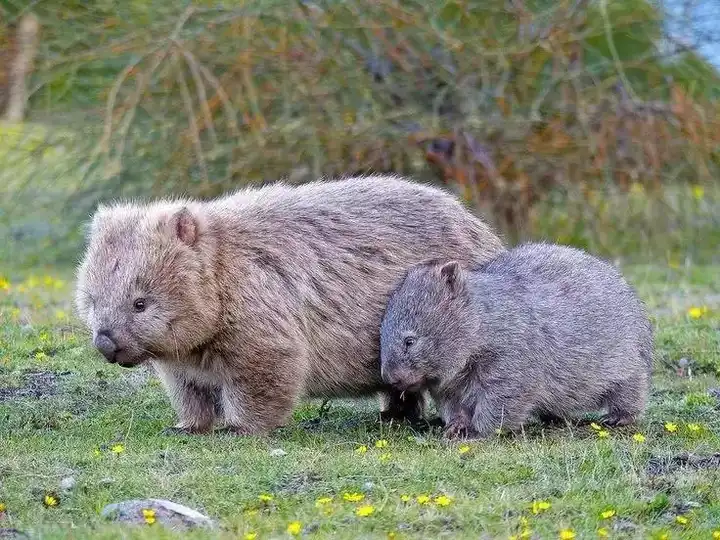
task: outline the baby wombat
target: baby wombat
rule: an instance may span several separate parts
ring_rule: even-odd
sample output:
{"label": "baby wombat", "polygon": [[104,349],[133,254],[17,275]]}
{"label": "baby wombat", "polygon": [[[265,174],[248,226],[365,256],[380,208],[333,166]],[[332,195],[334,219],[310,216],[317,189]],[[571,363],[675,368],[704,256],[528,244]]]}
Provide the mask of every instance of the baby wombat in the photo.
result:
{"label": "baby wombat", "polygon": [[471,270],[456,261],[434,261],[413,266],[391,296],[381,327],[381,366],[383,379],[400,391],[429,390],[446,425],[445,436],[485,437],[499,428],[518,429],[532,414],[550,420],[606,408],[605,421],[612,426],[632,423],[644,413],[652,368],[653,333],[643,305],[617,270],[609,264],[574,248],[545,244],[526,244],[499,254],[496,258]]}
{"label": "baby wombat", "polygon": [[296,401],[302,396],[321,397],[360,396],[378,392],[385,398],[385,417],[419,416],[422,408],[421,393],[403,401],[380,379],[379,328],[389,294],[409,267],[430,257],[455,258],[469,263],[485,261],[504,249],[499,239],[484,223],[470,214],[455,198],[439,190],[393,177],[366,177],[306,184],[298,187],[275,184],[207,202],[179,200],[140,204],[121,204],[99,208],[92,222],[88,250],[78,272],[77,308],[92,332],[94,344],[108,360],[129,367],[149,360],[163,380],[180,421],[176,428],[197,433],[210,430],[220,412],[227,427],[239,433],[262,433],[285,423]]}

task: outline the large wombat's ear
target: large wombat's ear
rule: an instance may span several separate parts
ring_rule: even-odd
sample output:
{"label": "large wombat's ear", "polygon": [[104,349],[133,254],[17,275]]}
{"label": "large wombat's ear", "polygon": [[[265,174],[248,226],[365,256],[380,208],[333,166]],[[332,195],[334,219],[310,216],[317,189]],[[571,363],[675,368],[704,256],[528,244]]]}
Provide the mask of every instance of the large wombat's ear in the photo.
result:
{"label": "large wombat's ear", "polygon": [[170,230],[174,232],[178,239],[189,246],[193,246],[197,241],[199,234],[199,224],[197,219],[187,207],[183,207],[170,217]]}
{"label": "large wombat's ear", "polygon": [[450,261],[443,265],[440,270],[440,277],[453,294],[459,292],[462,288],[464,280],[463,272],[458,262],[456,261]]}

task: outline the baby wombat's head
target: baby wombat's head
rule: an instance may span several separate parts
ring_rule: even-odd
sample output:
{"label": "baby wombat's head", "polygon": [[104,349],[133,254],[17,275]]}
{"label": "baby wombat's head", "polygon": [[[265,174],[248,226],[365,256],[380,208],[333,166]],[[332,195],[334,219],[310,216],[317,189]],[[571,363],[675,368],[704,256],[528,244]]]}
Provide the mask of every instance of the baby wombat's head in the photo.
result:
{"label": "baby wombat's head", "polygon": [[469,297],[466,289],[464,272],[456,261],[444,263],[424,263],[411,268],[397,289],[390,297],[381,326],[381,369],[383,380],[401,390],[417,390],[438,384],[454,376],[461,366],[467,341],[466,318],[469,314]]}
{"label": "baby wombat's head", "polygon": [[93,343],[108,361],[127,367],[134,366],[152,357],[171,359],[196,348],[211,337],[219,319],[218,291],[212,272],[214,245],[197,205],[178,203],[158,203],[150,205],[122,205],[98,208],[90,228],[89,245],[78,271],[76,306],[80,315],[92,332]]}

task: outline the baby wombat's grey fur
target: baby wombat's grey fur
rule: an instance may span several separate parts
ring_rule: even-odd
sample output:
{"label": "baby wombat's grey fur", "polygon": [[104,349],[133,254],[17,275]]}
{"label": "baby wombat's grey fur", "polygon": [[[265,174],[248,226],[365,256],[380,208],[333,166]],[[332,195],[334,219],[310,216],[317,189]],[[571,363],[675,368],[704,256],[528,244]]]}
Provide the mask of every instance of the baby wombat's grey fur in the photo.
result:
{"label": "baby wombat's grey fur", "polygon": [[652,369],[653,331],[641,302],[614,266],[577,249],[547,244],[527,244],[501,253],[496,258],[471,270],[456,261],[433,261],[412,267],[391,297],[381,326],[381,363],[383,379],[401,391],[429,389],[446,424],[445,436],[485,437],[501,427],[516,431],[533,414],[549,419],[607,408],[606,422],[611,425],[625,425],[635,421],[644,413]]}
{"label": "baby wombat's grey fur", "polygon": [[221,412],[226,426],[239,433],[263,433],[285,423],[299,397],[360,396],[378,392],[385,398],[386,416],[399,417],[421,414],[421,393],[404,401],[381,381],[379,359],[379,328],[387,298],[409,267],[430,257],[456,258],[468,262],[483,262],[504,249],[499,239],[483,222],[470,215],[455,198],[439,190],[391,177],[364,177],[332,182],[316,182],[296,187],[276,184],[207,202],[182,200],[100,207],[93,219],[88,250],[78,272],[77,309],[92,331],[94,343],[109,361],[128,367],[149,360],[162,379],[179,417],[178,429],[199,432],[210,430]]}

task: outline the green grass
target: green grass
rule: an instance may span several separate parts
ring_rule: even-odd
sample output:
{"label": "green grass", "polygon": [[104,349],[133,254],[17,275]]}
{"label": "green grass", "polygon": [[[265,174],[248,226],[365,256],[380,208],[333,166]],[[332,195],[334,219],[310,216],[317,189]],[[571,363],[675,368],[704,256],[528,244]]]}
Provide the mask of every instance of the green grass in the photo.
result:
{"label": "green grass", "polygon": [[[286,537],[289,522],[300,521],[304,536],[344,538],[385,538],[391,532],[398,538],[504,538],[521,533],[523,518],[537,538],[557,538],[561,529],[573,529],[579,538],[594,538],[602,526],[614,537],[712,538],[712,531],[720,528],[720,468],[662,468],[663,459],[685,453],[710,454],[720,449],[720,403],[706,391],[719,385],[720,268],[695,266],[676,268],[647,265],[624,269],[654,313],[657,329],[657,364],[649,412],[639,427],[613,430],[604,440],[588,425],[561,427],[530,425],[524,435],[471,443],[469,452],[461,453],[459,444],[444,443],[435,433],[379,423],[374,401],[335,401],[321,418],[317,401],[299,406],[290,425],[266,438],[221,436],[168,436],[161,433],[175,418],[157,378],[143,369],[131,371],[105,364],[88,345],[85,331],[70,317],[71,274],[58,270],[49,278],[5,270],[10,289],[0,291],[0,502],[8,508],[0,517],[0,527],[16,527],[38,538],[169,538],[159,525],[122,527],[105,522],[98,514],[105,504],[130,498],[165,497],[204,511],[221,525],[215,532],[195,532],[198,537],[241,538],[252,531],[259,538]],[[691,358],[692,378],[678,376],[674,370],[680,357]],[[45,508],[41,500],[48,491],[61,495],[58,507]],[[60,491],[60,481],[71,475],[78,483],[68,494]],[[709,308],[703,316],[693,320],[686,313],[693,306]],[[548,501],[551,508],[534,515],[532,501]],[[375,512],[365,518],[355,514],[360,505],[371,505]],[[362,502],[343,501],[343,493],[363,493]],[[433,502],[441,494],[452,500],[446,507]],[[431,504],[418,504],[417,495],[431,495]],[[617,513],[610,520],[599,517],[609,507]],[[275,458],[269,451],[280,447],[288,454]],[[668,433],[664,422],[676,423],[677,433]],[[316,500],[331,496],[332,502],[318,508]],[[263,504],[258,497],[269,493],[274,499]],[[632,439],[637,431],[646,437],[643,443]],[[388,441],[384,449],[374,446],[379,439]],[[685,526],[676,521],[678,515],[689,519]],[[355,450],[364,444],[369,448],[363,455]],[[120,454],[111,450],[115,444],[123,445]],[[699,424],[695,433],[687,425]]]}

